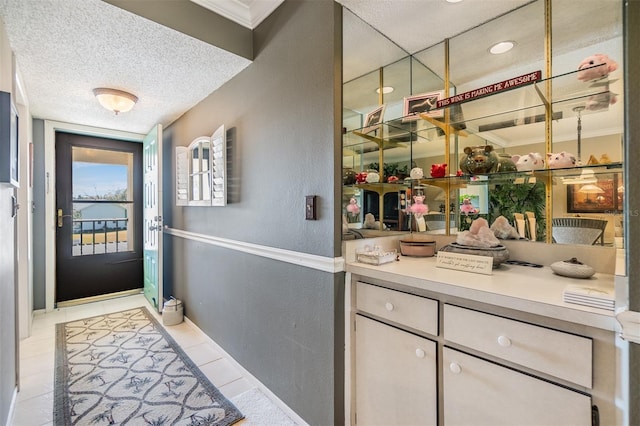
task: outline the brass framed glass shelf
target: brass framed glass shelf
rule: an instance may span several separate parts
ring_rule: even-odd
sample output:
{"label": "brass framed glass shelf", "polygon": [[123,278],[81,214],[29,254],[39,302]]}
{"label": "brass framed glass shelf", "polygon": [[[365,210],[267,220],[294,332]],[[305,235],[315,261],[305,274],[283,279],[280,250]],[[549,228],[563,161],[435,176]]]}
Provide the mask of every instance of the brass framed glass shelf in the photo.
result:
{"label": "brass framed glass shelf", "polygon": [[[445,108],[450,110],[450,133],[465,138],[476,134],[482,141],[483,133],[526,124],[544,123],[546,105],[552,104],[552,119],[556,120],[575,116],[578,108],[582,114],[596,113],[606,111],[616,95],[610,91],[610,85],[616,81],[605,78],[593,81],[582,81],[578,79],[578,71],[572,71],[527,85],[504,91],[494,93]],[[386,121],[376,126],[350,130],[344,135],[343,146],[349,148],[361,145],[363,150],[370,150],[375,148],[388,149],[406,146],[407,143],[430,142],[444,137],[445,124],[444,117],[437,117],[421,114],[419,118],[403,117]],[[545,84],[552,84],[552,100],[545,99],[544,91]],[[474,143],[470,137],[469,144]],[[367,148],[368,143],[373,144]]]}
{"label": "brass framed glass shelf", "polygon": [[382,195],[387,193],[396,192],[401,190],[405,190],[411,187],[411,183],[406,183],[364,183],[349,185],[345,185],[344,188],[349,188],[372,191]]}
{"label": "brass framed glass shelf", "polygon": [[[567,168],[547,169],[543,169],[531,171],[509,172],[498,172],[479,175],[448,176],[436,178],[427,177],[420,179],[415,179],[410,181],[405,181],[402,185],[396,184],[357,184],[352,186],[373,190],[387,188],[391,191],[400,186],[409,187],[419,185],[428,185],[453,189],[465,187],[470,184],[493,183],[507,182],[512,183],[533,183],[532,178],[543,180],[549,178],[558,178],[557,183],[589,183],[589,179],[597,179],[600,175],[605,176],[623,172],[623,163],[618,162],[613,163],[579,166]],[[375,185],[382,185],[380,188]]]}

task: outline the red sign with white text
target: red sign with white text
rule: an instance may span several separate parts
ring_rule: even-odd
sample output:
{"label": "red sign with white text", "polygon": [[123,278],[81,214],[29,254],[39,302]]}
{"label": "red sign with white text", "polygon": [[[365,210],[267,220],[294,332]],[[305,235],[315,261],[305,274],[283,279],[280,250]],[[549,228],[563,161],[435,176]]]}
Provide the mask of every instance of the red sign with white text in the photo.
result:
{"label": "red sign with white text", "polygon": [[492,94],[513,89],[522,86],[530,84],[540,80],[542,75],[541,69],[537,71],[512,78],[477,89],[456,95],[443,99],[437,101],[437,108],[441,108],[468,101]]}

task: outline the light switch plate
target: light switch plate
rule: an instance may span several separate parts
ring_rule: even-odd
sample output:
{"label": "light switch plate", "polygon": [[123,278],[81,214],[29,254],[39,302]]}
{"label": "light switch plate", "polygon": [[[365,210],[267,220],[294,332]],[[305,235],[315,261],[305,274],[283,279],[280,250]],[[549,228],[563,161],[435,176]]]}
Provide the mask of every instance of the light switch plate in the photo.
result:
{"label": "light switch plate", "polygon": [[308,220],[316,220],[316,196],[314,195],[310,195],[305,197],[306,198],[305,207],[305,219]]}

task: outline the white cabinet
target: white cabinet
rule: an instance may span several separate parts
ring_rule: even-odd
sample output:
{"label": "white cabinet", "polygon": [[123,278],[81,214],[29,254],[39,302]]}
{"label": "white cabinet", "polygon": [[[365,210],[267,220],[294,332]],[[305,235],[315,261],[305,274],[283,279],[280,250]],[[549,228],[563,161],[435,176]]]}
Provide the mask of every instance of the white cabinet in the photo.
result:
{"label": "white cabinet", "polygon": [[360,315],[356,315],[355,343],[356,423],[363,426],[376,425],[437,425],[437,374],[436,343],[430,340]]}
{"label": "white cabinet", "polygon": [[445,347],[443,351],[443,370],[444,422],[446,426],[462,425],[493,426],[530,425],[534,426],[553,425],[591,425],[591,400],[590,396],[565,388],[452,349]]}
{"label": "white cabinet", "polygon": [[374,285],[355,278],[352,288],[352,320],[350,376],[350,421],[358,426],[381,425],[533,425],[537,426],[592,425],[592,419],[602,418],[602,424],[619,424],[615,403],[615,388],[608,372],[616,360],[610,333],[558,321],[546,321],[544,326],[536,322],[536,317],[516,312],[512,315],[498,307],[473,303],[473,310],[465,299],[431,293],[427,297],[407,292],[391,283],[387,286],[378,280]]}

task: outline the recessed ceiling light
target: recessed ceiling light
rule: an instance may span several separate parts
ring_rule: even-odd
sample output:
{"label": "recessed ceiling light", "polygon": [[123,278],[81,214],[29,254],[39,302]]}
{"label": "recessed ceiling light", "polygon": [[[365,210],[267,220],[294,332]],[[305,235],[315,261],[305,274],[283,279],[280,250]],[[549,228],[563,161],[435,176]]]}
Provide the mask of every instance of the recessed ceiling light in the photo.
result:
{"label": "recessed ceiling light", "polygon": [[[383,94],[387,94],[393,92],[394,90],[394,88],[390,86],[385,86],[383,87],[382,88],[382,92]],[[374,91],[379,94],[380,92],[380,88],[378,88]]]}
{"label": "recessed ceiling light", "polygon": [[446,0],[447,2],[452,3],[457,3],[463,1],[461,0]]}
{"label": "recessed ceiling light", "polygon": [[505,53],[509,51],[514,47],[516,43],[512,41],[504,41],[497,43],[492,46],[489,48],[489,52],[493,54],[500,54]]}

